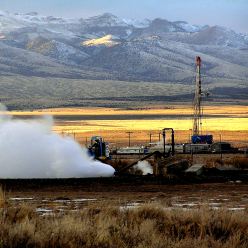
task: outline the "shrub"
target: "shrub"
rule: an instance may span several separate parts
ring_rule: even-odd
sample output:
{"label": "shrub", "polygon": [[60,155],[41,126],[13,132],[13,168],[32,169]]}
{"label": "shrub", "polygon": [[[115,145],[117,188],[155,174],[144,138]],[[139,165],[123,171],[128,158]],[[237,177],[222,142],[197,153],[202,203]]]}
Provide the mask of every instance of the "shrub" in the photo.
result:
{"label": "shrub", "polygon": [[1,211],[0,220],[1,225],[0,234],[0,247],[34,247],[38,248],[53,247],[66,247],[70,248],[79,247],[99,247],[103,248],[114,247],[118,248],[137,247],[152,247],[156,248],[169,247],[211,247],[215,248],[248,247],[248,220],[245,213],[239,212],[231,212],[227,210],[210,210],[206,208],[185,211],[179,210],[171,210],[165,209],[163,205],[156,204],[146,204],[138,208],[130,209],[124,209],[117,207],[107,207],[105,203],[103,206],[91,207],[85,209],[79,212],[55,216],[40,216],[32,209],[27,206],[21,206],[14,208],[6,207],[5,211]]}

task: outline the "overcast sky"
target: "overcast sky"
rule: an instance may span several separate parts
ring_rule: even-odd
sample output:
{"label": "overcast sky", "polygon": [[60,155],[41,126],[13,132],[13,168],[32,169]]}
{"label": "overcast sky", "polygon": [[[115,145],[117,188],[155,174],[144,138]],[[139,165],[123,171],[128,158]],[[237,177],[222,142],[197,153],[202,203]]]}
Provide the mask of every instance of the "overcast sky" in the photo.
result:
{"label": "overcast sky", "polygon": [[158,17],[167,19],[171,21],[184,20],[192,24],[201,24],[220,25],[229,27],[239,32],[243,32],[248,33],[248,0],[0,0],[0,10],[6,10],[12,12],[19,12],[24,13],[32,11],[36,11],[45,15],[52,15],[66,17],[87,17],[104,13],[109,12],[124,18],[132,18],[141,19],[148,18],[150,19]]}

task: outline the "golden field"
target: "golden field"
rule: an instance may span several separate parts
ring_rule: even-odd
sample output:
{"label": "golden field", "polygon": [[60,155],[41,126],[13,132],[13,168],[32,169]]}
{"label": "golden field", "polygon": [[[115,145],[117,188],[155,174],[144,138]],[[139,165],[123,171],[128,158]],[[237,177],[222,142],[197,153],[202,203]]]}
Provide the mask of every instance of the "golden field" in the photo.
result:
{"label": "golden field", "polygon": [[[11,111],[10,113],[13,115],[40,115],[45,114],[57,116],[55,115],[117,115],[128,115],[126,114],[140,115],[144,114],[148,115],[161,114],[174,115],[176,116],[181,115],[192,114],[192,106],[188,105],[171,105],[166,107],[162,106],[159,106],[151,108],[133,109],[125,109],[103,108],[99,108],[101,107],[95,108],[92,107],[88,108],[59,108],[47,109],[28,111]],[[232,115],[234,117],[243,117],[241,116],[247,117],[248,113],[248,106],[244,106],[238,105],[234,106],[224,105],[217,106],[204,106],[204,114],[209,114],[213,116],[217,115],[228,116]]]}
{"label": "golden field", "polygon": [[[166,127],[171,127],[176,130],[176,142],[188,142],[190,137],[192,126],[192,109],[190,105],[185,106],[181,105],[174,105],[164,107],[159,106],[154,108],[140,109],[129,109],[97,108],[71,108],[49,109],[30,111],[14,111],[9,113],[17,117],[26,116],[54,115],[55,119],[55,124],[53,130],[58,133],[66,135],[71,135],[81,143],[87,143],[91,136],[98,135],[102,136],[111,143],[116,146],[127,145],[128,139],[127,131],[132,131],[132,144],[143,144],[150,141],[150,133],[152,133],[152,141],[159,141],[159,131]],[[202,133],[206,135],[210,133],[214,135],[216,141],[222,140],[234,142],[240,146],[245,146],[248,142],[248,106],[229,106],[222,105],[218,106],[204,106],[204,115]],[[126,120],[125,116],[130,116]],[[100,120],[96,119],[101,116]]]}

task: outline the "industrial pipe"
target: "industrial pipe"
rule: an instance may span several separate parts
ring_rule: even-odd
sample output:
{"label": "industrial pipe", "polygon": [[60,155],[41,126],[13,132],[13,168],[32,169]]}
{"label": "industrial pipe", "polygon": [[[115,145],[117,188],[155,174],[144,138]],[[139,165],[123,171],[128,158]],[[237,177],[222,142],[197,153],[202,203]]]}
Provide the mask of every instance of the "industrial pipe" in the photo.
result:
{"label": "industrial pipe", "polygon": [[165,135],[166,137],[165,132],[167,130],[171,130],[171,134],[172,148],[171,153],[173,157],[175,154],[175,142],[174,133],[174,129],[172,128],[165,128],[161,131],[163,131],[163,140],[164,154],[165,157]]}

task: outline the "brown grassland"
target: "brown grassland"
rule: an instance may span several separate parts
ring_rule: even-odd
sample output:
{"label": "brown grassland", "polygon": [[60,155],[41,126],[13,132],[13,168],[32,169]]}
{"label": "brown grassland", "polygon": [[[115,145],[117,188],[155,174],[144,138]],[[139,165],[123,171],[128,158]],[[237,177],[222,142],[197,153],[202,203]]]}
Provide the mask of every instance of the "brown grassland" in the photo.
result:
{"label": "brown grassland", "polygon": [[[129,109],[121,109],[98,107],[80,108],[73,107],[75,108],[63,108],[43,109],[28,111],[11,111],[11,115],[39,115],[43,114],[58,115],[100,115],[124,115],[131,114],[135,115],[140,114],[140,115],[144,114],[148,115],[159,114],[175,115],[176,116],[181,115],[192,114],[192,105],[169,105],[167,106],[154,106],[145,108]],[[219,105],[217,106],[204,106],[204,113],[207,114],[227,116],[231,115],[236,117],[240,117],[244,116],[247,117],[248,111],[248,106],[240,105]]]}
{"label": "brown grassland", "polygon": [[[173,127],[176,132],[176,143],[188,142],[192,131],[192,109],[190,105],[171,105],[166,107],[154,106],[152,108],[130,109],[96,108],[70,108],[48,109],[29,111],[12,111],[11,114],[17,117],[27,116],[53,115],[55,119],[54,131],[64,135],[71,135],[82,144],[87,144],[91,136],[100,135],[112,144],[112,146],[126,146],[128,143],[128,138],[127,131],[132,131],[132,145],[147,144],[150,140],[150,133],[152,133],[152,141],[156,143],[159,139],[159,134],[160,130],[166,127]],[[248,140],[248,106],[239,106],[220,105],[218,106],[204,106],[204,113],[207,117],[203,119],[203,134],[213,133],[215,141],[223,140],[231,142],[236,146],[247,146]]]}

